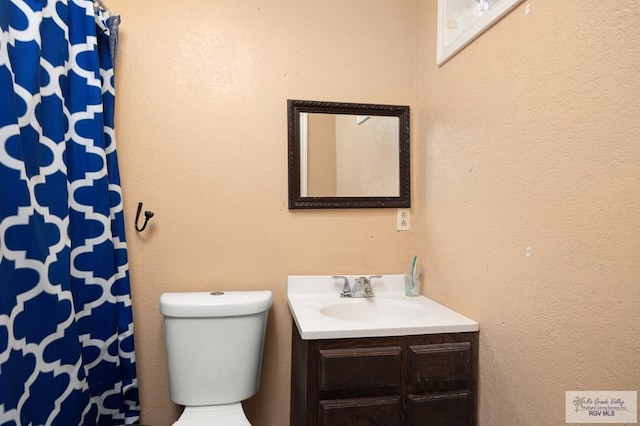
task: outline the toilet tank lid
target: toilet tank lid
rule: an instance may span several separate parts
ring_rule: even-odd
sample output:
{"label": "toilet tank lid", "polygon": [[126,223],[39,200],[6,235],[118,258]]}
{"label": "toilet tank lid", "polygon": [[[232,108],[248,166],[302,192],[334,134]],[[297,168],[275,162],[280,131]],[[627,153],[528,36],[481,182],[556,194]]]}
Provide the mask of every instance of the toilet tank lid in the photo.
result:
{"label": "toilet tank lid", "polygon": [[272,303],[272,291],[230,291],[208,292],[189,292],[163,293],[160,298],[160,312],[167,317],[220,317],[249,315],[267,311]]}

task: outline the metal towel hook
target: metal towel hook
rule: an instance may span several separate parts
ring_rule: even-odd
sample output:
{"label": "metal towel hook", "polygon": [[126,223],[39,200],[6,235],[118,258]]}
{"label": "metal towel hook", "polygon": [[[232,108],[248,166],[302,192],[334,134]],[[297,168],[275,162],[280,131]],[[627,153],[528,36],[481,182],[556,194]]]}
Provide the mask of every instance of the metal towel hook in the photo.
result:
{"label": "metal towel hook", "polygon": [[149,220],[154,216],[154,213],[150,211],[145,211],[144,213],[145,219],[141,229],[138,225],[139,220],[142,209],[143,203],[139,201],[135,220],[135,229],[139,232],[140,232],[144,231],[147,225]]}

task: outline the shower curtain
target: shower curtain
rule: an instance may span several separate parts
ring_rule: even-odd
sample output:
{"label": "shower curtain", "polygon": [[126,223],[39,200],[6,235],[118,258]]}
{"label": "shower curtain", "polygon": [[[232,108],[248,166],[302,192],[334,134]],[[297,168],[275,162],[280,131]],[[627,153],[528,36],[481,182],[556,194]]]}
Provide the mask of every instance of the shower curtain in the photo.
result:
{"label": "shower curtain", "polygon": [[139,415],[128,264],[124,230],[122,203],[114,136],[114,58],[119,17],[95,8],[91,0],[0,0],[0,425],[119,425],[136,423]]}

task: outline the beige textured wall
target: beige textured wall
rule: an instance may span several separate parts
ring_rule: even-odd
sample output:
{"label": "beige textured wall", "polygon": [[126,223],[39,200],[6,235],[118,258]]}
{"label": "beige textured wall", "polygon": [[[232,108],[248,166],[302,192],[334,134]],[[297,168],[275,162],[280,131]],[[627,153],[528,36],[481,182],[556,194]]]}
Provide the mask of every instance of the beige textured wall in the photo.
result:
{"label": "beige textured wall", "polygon": [[355,115],[338,115],[336,119],[336,126],[337,152],[338,196],[400,196],[399,179],[399,117],[372,116],[359,124]]}
{"label": "beige textured wall", "polygon": [[[127,222],[138,367],[143,422],[157,426],[172,424],[179,410],[169,402],[159,298],[162,292],[231,289],[273,289],[275,301],[269,318],[262,384],[259,394],[244,406],[253,425],[286,426],[289,417],[290,319],[285,297],[285,282],[287,274],[376,273],[399,272],[412,251],[413,233],[395,231],[395,209],[370,210],[288,211],[287,206],[287,142],[286,99],[299,99],[415,105],[417,55],[416,0],[370,0],[303,2],[296,0],[135,0],[106,0],[110,8],[122,15],[117,75],[117,136]],[[138,200],[155,213],[148,231],[138,235],[132,227]]]}
{"label": "beige textured wall", "polygon": [[307,194],[302,193],[302,181],[301,184],[301,195],[328,197],[336,196],[337,179],[336,168],[336,122],[335,115],[329,114],[320,114],[308,113],[307,130]]}
{"label": "beige textured wall", "polygon": [[[422,0],[419,9],[420,34],[418,134],[413,146],[417,161],[417,248],[426,266],[426,294],[477,320],[481,325],[480,354],[480,425],[564,425],[565,390],[640,390],[640,78],[640,3],[635,0],[532,0],[523,4],[442,67],[436,67],[436,0]],[[525,5],[530,3],[530,15],[525,15]]]}

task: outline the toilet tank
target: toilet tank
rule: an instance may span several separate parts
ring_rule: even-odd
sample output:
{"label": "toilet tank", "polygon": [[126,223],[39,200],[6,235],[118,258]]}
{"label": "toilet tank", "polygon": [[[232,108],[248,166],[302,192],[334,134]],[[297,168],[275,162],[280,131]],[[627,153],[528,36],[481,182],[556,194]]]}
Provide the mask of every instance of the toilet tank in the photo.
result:
{"label": "toilet tank", "polygon": [[160,311],[164,317],[164,328],[171,400],[178,404],[189,406],[216,405],[240,402],[254,395],[259,387],[263,348],[269,308],[272,303],[272,291],[226,291],[218,292],[164,293],[160,299]]}

